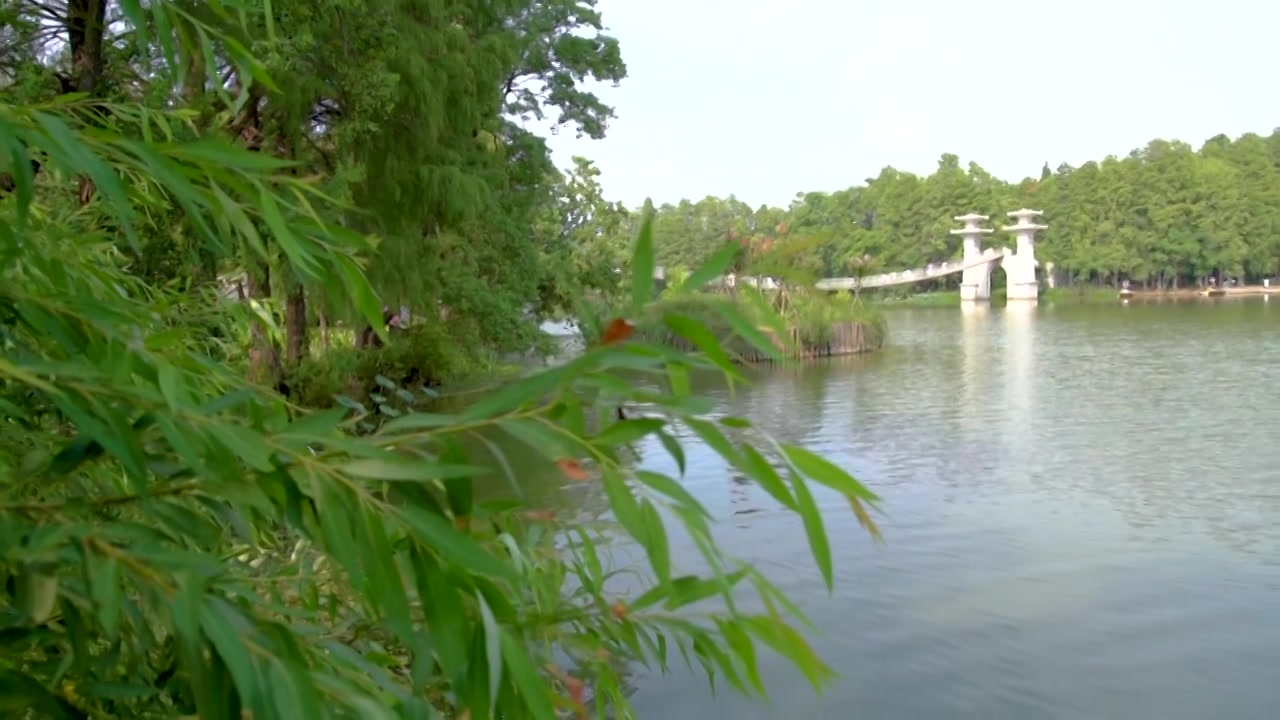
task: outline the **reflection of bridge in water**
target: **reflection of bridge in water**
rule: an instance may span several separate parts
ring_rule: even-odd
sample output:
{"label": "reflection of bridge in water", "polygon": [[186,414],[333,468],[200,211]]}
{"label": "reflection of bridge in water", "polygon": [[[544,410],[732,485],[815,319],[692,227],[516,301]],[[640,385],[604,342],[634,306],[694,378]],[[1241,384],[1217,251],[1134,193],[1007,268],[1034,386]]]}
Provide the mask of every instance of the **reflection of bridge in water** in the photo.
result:
{"label": "reflection of bridge in water", "polygon": [[1039,266],[1035,256],[1035,233],[1047,227],[1032,221],[1041,211],[1022,209],[1007,214],[1018,222],[1002,229],[1016,234],[1016,248],[981,248],[981,238],[995,230],[980,227],[978,223],[988,220],[988,216],[971,214],[954,218],[965,223],[964,228],[950,231],[964,239],[961,260],[931,264],[921,268],[861,277],[829,278],[816,283],[817,289],[830,291],[881,288],[933,280],[961,272],[961,299],[968,301],[985,301],[990,299],[990,276],[997,267],[1003,269],[1007,277],[1007,299],[1033,301],[1038,298],[1039,288],[1036,272]]}
{"label": "reflection of bridge in water", "polygon": [[1032,438],[1037,436],[1034,426],[1037,422],[1036,409],[1035,334],[1038,309],[1029,303],[1010,303],[1001,312],[1004,374],[1002,385],[1004,391],[1001,418],[1004,429],[1001,433],[1005,453],[1012,458],[1028,458],[1036,452]]}

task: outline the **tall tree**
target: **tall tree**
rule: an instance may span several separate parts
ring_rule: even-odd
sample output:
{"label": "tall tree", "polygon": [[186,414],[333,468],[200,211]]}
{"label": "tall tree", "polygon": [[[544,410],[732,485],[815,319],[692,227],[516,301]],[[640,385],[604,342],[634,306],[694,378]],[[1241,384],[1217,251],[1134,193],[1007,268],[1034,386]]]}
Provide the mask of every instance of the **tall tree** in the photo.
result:
{"label": "tall tree", "polygon": [[[1038,256],[1078,282],[1115,284],[1127,279],[1153,287],[1174,288],[1218,275],[1256,281],[1280,271],[1280,131],[1279,129],[1266,138],[1248,133],[1235,141],[1219,135],[1197,150],[1186,143],[1156,140],[1122,158],[1111,157],[1077,166],[1042,167],[1038,177],[1009,182],[996,178],[973,161],[964,168],[956,155],[942,155],[935,171],[925,177],[888,168],[862,184],[833,192],[803,192],[786,208],[749,208],[731,196],[660,205],[654,224],[658,256],[671,265],[692,266],[712,253],[725,236],[747,244],[768,242],[792,267],[830,276],[851,274],[872,259],[880,270],[910,269],[957,257],[961,246],[947,231],[955,227],[953,216],[974,212],[992,216],[995,225],[1004,221],[1006,212],[1026,205],[1044,211],[1049,230],[1039,238]],[[934,284],[958,283],[956,276]]]}

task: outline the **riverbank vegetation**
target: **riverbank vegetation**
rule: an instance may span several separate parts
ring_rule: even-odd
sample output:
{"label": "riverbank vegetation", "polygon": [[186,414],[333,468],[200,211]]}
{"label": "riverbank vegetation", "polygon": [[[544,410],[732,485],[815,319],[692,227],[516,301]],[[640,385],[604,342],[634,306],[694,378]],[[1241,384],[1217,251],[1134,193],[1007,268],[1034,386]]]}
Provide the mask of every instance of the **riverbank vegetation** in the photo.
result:
{"label": "riverbank vegetation", "polygon": [[744,347],[742,331],[717,322],[719,304],[727,303],[733,305],[756,327],[766,331],[788,357],[803,356],[830,342],[840,328],[858,325],[863,328],[864,345],[847,348],[843,352],[860,352],[881,347],[887,337],[888,328],[882,313],[848,294],[784,289],[773,291],[744,287],[729,293],[683,294],[666,299],[657,304],[648,325],[655,326],[660,315],[673,313],[697,319],[718,332],[717,337],[725,347]]}
{"label": "riverbank vegetation", "polygon": [[[563,177],[551,171],[543,143],[509,118],[544,114],[598,136],[611,113],[575,81],[623,77],[622,57],[589,4],[567,2],[454,3],[248,2],[0,2],[0,7],[0,631],[0,711],[8,718],[484,718],[631,717],[621,678],[634,663],[662,669],[679,662],[752,695],[765,691],[756,660],[765,647],[789,659],[818,687],[833,677],[802,637],[803,618],[778,587],[714,543],[711,516],[674,477],[636,468],[636,444],[648,441],[684,469],[683,437],[695,437],[799,518],[823,581],[832,585],[833,555],[814,493],[837,492],[872,534],[871,493],[842,470],[802,448],[775,441],[739,417],[710,417],[711,403],[690,393],[689,374],[704,368],[743,380],[697,320],[669,323],[703,352],[690,354],[636,340],[622,316],[608,320],[614,330],[578,358],[484,393],[453,414],[418,410],[437,382],[494,353],[528,348],[539,317],[590,293],[625,294],[627,317],[644,317],[653,297],[653,217],[635,225],[634,242],[584,242],[608,216],[590,212],[589,167]],[[602,528],[566,523],[524,499],[520,476],[502,448],[524,443],[572,483],[588,483],[606,498],[613,518]],[[671,557],[669,533],[685,533],[699,550],[698,571]],[[643,551],[640,567],[615,565],[605,547],[622,537]],[[734,258],[715,253],[693,278],[718,278]],[[483,502],[478,482],[507,482],[510,500]],[[718,308],[729,327],[750,326],[728,303]]]}
{"label": "riverbank vegetation", "polygon": [[[728,238],[767,251],[787,253],[791,267],[815,277],[846,277],[917,268],[959,257],[960,239],[947,233],[960,225],[951,218],[974,211],[992,217],[991,228],[1007,224],[1006,212],[1024,207],[1042,210],[1049,229],[1037,235],[1037,255],[1043,267],[1052,262],[1061,285],[1074,284],[1117,286],[1127,278],[1137,290],[1193,286],[1211,275],[1252,284],[1280,272],[1280,130],[1268,136],[1248,134],[1234,140],[1221,135],[1208,140],[1198,150],[1183,142],[1155,140],[1127,155],[1074,166],[1043,167],[1035,176],[1012,182],[991,176],[976,161],[964,165],[956,155],[942,155],[934,172],[924,177],[888,167],[864,183],[840,190],[800,193],[788,207],[752,207],[732,196],[687,200],[658,207],[654,230],[660,263],[668,267],[692,266]],[[913,287],[918,291],[955,289],[959,274]],[[999,271],[991,277],[997,288],[1005,280]],[[993,245],[1008,236],[997,233],[988,240]]]}
{"label": "riverbank vegetation", "polygon": [[[890,307],[958,307],[961,303],[959,290],[945,289],[911,293],[905,290],[887,291],[869,291],[864,294],[868,300]],[[1064,287],[1042,289],[1038,301],[1043,304],[1089,304],[1098,303],[1115,304],[1117,295],[1115,289],[1083,283]],[[1006,303],[1006,290],[1002,287],[992,289],[990,300],[992,304],[1000,305]],[[1192,295],[1196,292],[1189,290]]]}
{"label": "riverbank vegetation", "polygon": [[[812,290],[816,278],[794,262],[797,250],[809,249],[813,242],[796,242],[787,247],[733,238],[715,248],[708,258],[715,266],[727,266],[727,277],[709,277],[678,265],[663,269],[663,291],[645,315],[631,319],[644,337],[659,341],[671,334],[667,317],[673,314],[697,320],[712,330],[715,338],[739,361],[770,360],[774,355],[762,356],[750,350],[744,334],[764,332],[785,357],[805,357],[868,351],[882,346],[889,330],[880,310],[848,292],[825,292]],[[598,318],[609,318],[621,312],[616,298],[598,295],[577,310],[585,337],[600,338],[607,330]],[[734,306],[737,314],[749,321],[745,328],[724,324],[722,306]],[[838,335],[845,341],[850,333],[856,333],[856,342],[843,342],[837,347],[828,344]],[[641,217],[655,218],[653,206],[646,206]]]}
{"label": "riverbank vegetation", "polygon": [[[811,281],[765,287],[747,282],[765,277],[741,260],[742,249],[733,244],[721,249],[719,262],[738,269],[743,276],[735,286],[729,287],[717,278],[694,277],[678,268],[667,277],[665,289],[643,314],[630,319],[638,336],[661,342],[671,340],[676,333],[671,326],[671,316],[694,320],[711,331],[717,343],[735,361],[772,360],[774,355],[761,356],[747,337],[753,334],[757,342],[766,336],[786,358],[858,353],[880,348],[887,338],[888,325],[880,309],[847,292],[831,293],[810,289]],[[609,328],[598,319],[618,316],[624,310],[616,303],[599,302],[581,307],[582,332],[589,341],[596,341],[607,335]],[[836,335],[857,333],[857,342],[827,347]],[[731,325],[726,321],[725,306],[733,308],[731,315],[745,319],[746,325]],[[709,280],[717,283],[709,287],[704,286]]]}

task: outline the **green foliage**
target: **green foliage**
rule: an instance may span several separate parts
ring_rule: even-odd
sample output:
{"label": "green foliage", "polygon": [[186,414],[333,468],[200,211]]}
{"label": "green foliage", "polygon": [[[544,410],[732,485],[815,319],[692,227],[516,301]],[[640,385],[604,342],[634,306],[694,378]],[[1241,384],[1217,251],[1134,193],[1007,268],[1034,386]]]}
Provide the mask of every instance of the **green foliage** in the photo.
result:
{"label": "green foliage", "polygon": [[[1111,305],[1115,303],[1117,295],[1115,289],[1082,284],[1067,287],[1049,288],[1040,293],[1039,302],[1046,305],[1067,304],[1086,304],[1103,303]],[[937,291],[913,294],[885,295],[883,300],[896,306],[911,307],[958,307],[961,303],[959,291]],[[992,291],[991,301],[998,304],[1006,300],[1006,288],[997,288]]]}
{"label": "green foliage", "polygon": [[[796,329],[801,344],[815,346],[830,340],[832,328],[839,324],[857,323],[863,325],[870,345],[879,348],[887,337],[887,322],[879,310],[846,293],[829,293],[799,290],[778,292],[739,288],[732,292],[695,292],[690,289],[689,277],[668,287],[658,300],[646,306],[642,312],[631,316],[639,335],[657,342],[668,342],[690,331],[678,324],[673,328],[671,318],[676,317],[691,321],[707,331],[731,358],[749,352],[756,347],[754,337],[744,332],[743,326],[765,329],[780,339],[787,337],[787,329]],[[597,316],[613,316],[622,311],[616,304],[594,307],[590,314]],[[600,328],[586,330],[589,341],[598,340]]]}
{"label": "green foliage", "polygon": [[[560,194],[560,180],[543,141],[510,119],[553,116],[557,127],[568,125],[600,138],[613,111],[579,85],[589,79],[617,82],[627,74],[616,40],[602,34],[601,17],[590,0],[518,1],[495,5],[471,2],[435,4],[424,17],[418,3],[391,5],[395,10],[367,13],[378,24],[369,37],[395,39],[393,48],[371,54],[382,61],[377,74],[391,84],[389,102],[370,102],[370,132],[361,136],[353,155],[361,159],[360,180],[351,190],[356,203],[370,211],[360,221],[385,239],[368,272],[376,288],[385,296],[423,312],[441,305],[472,326],[475,344],[501,352],[526,349],[536,319],[566,307],[566,293],[600,284],[600,260],[575,250],[582,236],[572,214],[564,216],[564,203],[597,203],[599,195]],[[342,89],[364,94],[367,74],[351,73],[352,87]],[[350,25],[343,21],[327,31],[347,35]],[[456,22],[460,14],[468,15],[467,28]],[[438,54],[422,54],[422,48],[442,48]]]}
{"label": "green foliage", "polygon": [[881,313],[845,292],[831,294],[811,291],[789,293],[784,313],[789,325],[796,328],[803,343],[817,345],[828,341],[833,327],[838,324],[857,323],[864,325],[869,333],[869,340],[875,347],[882,345],[886,337],[887,325]]}
{"label": "green foliage", "polygon": [[[767,274],[791,273],[809,277],[841,277],[918,268],[959,257],[960,239],[947,233],[957,226],[952,217],[973,212],[991,216],[994,227],[1005,223],[1007,212],[1026,206],[1043,211],[1048,230],[1037,237],[1037,256],[1074,282],[1115,283],[1125,278],[1152,287],[1177,288],[1216,273],[1254,280],[1280,272],[1280,129],[1265,137],[1247,133],[1234,141],[1219,135],[1196,150],[1184,143],[1156,140],[1124,157],[1046,170],[1038,177],[1009,183],[993,177],[974,162],[963,168],[956,155],[943,154],[934,173],[923,177],[888,167],[864,184],[837,191],[804,193],[785,208],[749,206],[732,196],[666,204],[655,209],[654,232],[659,265],[694,266],[729,241],[741,244],[756,269]],[[955,287],[959,275],[919,286]]]}
{"label": "green foliage", "polygon": [[[657,336],[669,332],[665,321],[666,317],[674,315],[691,319],[703,326],[725,345],[732,345],[733,328],[724,317],[725,307],[732,307],[736,304],[730,296],[714,294],[680,294],[669,297],[665,297],[650,307],[639,319],[637,323],[638,332]],[[749,318],[754,322],[759,318]]]}
{"label": "green foliage", "polygon": [[633,233],[628,212],[618,203],[605,200],[599,181],[600,172],[587,158],[573,157],[574,168],[565,174],[555,174],[550,189],[555,201],[544,208],[536,226],[536,236],[543,239],[542,258],[547,271],[541,285],[539,309],[548,314],[564,314],[572,312],[578,298],[586,294],[598,297],[611,298],[620,292],[623,283],[621,269],[627,262],[627,242]]}
{"label": "green foliage", "polygon": [[[293,213],[376,236],[379,249],[360,258],[372,286],[387,301],[425,315],[443,307],[468,324],[468,351],[505,353],[527,349],[541,314],[565,306],[566,289],[599,285],[599,261],[569,262],[557,246],[568,230],[546,220],[560,214],[559,178],[543,140],[519,127],[521,116],[546,117],[600,138],[614,112],[584,86],[590,79],[616,83],[627,75],[617,41],[606,34],[593,0],[482,2],[462,0],[434,3],[297,0],[227,5],[119,3],[103,26],[80,32],[81,15],[91,14],[84,0],[52,0],[46,3],[0,2],[5,33],[0,69],[6,102],[25,105],[80,95],[153,109],[181,109],[147,127],[109,111],[86,121],[178,140],[221,136],[257,149],[262,162],[287,161],[296,175],[337,202],[278,207],[282,219]],[[321,314],[331,321],[363,322],[308,269],[293,266],[288,244],[213,249],[187,228],[190,210],[155,192],[145,199],[145,224],[124,249],[132,272],[160,285],[179,277],[205,283],[220,275],[251,275],[250,296],[306,318],[303,323],[282,323],[279,339],[260,331],[251,342],[255,362],[276,366],[277,343],[285,347],[285,365],[303,358]],[[79,209],[73,180],[63,198],[67,211]],[[253,218],[227,218],[240,227]],[[84,59],[69,72],[71,55]]]}
{"label": "green foliage", "polygon": [[435,388],[467,376],[479,366],[480,359],[467,353],[467,346],[453,342],[445,327],[438,324],[419,324],[391,335],[387,344],[381,347],[358,350],[348,343],[305,359],[285,377],[290,400],[306,408],[331,408],[340,396],[364,402],[380,392],[378,377],[387,378],[401,386],[415,388],[428,387]]}
{"label": "green foliage", "polygon": [[1116,300],[1116,292],[1112,289],[1092,287],[1085,285],[1079,285],[1070,287],[1046,289],[1042,294],[1040,300],[1045,303],[1052,304],[1090,304],[1097,303],[1114,304]]}
{"label": "green foliage", "polygon": [[[358,385],[331,409],[306,410],[220,360],[247,337],[255,354],[276,324],[264,282],[276,276],[287,322],[298,319],[298,288],[324,295],[326,310],[381,326],[380,300],[363,267],[375,243],[333,221],[358,216],[344,192],[322,193],[337,177],[304,177],[298,163],[231,143],[222,121],[198,126],[204,104],[156,111],[148,94],[109,103],[92,94],[42,103],[0,103],[0,155],[9,158],[10,187],[0,199],[0,630],[0,706],[6,717],[252,718],[554,718],[566,713],[630,718],[622,677],[635,662],[665,670],[677,658],[745,693],[763,694],[757,653],[770,647],[820,688],[833,676],[801,635],[804,620],[779,589],[714,543],[712,516],[672,477],[636,467],[636,447],[651,439],[685,468],[683,437],[696,437],[801,519],[819,572],[830,587],[835,570],[814,486],[842,495],[870,532],[872,494],[843,470],[801,448],[777,442],[741,418],[711,418],[708,400],[689,394],[689,374],[709,368],[739,377],[700,323],[668,314],[666,322],[705,352],[685,353],[619,336],[566,363],[487,392],[459,412],[426,414],[414,372],[458,367],[472,356],[441,350],[475,315],[424,325],[363,356],[335,353],[324,368],[301,363],[294,378],[314,397],[344,380]],[[352,20],[352,41],[370,47],[373,23],[467,19],[496,33],[502,19],[434,5],[424,17],[396,4],[365,8],[297,2],[271,6],[225,1],[197,9],[159,0],[124,4],[135,50],[167,60],[170,99],[200,86],[175,82],[222,72],[203,61],[224,50],[238,77],[237,98],[218,91],[209,108],[245,106],[310,71],[297,47],[324,48],[325,22]],[[506,450],[521,442],[570,481],[589,483],[606,498],[613,517],[603,528],[562,523],[524,500],[525,470]],[[167,269],[138,271],[137,250],[167,234],[179,234],[201,264],[246,269],[255,302],[221,299],[210,278],[161,281]],[[631,257],[630,309],[641,316],[653,308],[653,233],[646,221]],[[621,542],[637,545],[646,559],[638,587],[623,594],[612,581],[633,569],[614,564],[608,550]],[[690,573],[670,554],[670,532],[692,537],[706,571]],[[747,342],[770,345],[753,323],[726,303],[719,314]],[[353,117],[408,120],[412,106],[367,107],[348,95]],[[391,123],[383,140],[352,141],[369,162],[402,126]],[[281,41],[261,63],[241,49],[278,33]],[[481,488],[493,481],[509,483],[511,500],[488,502]],[[717,276],[722,258],[692,272],[693,278]],[[400,56],[387,67],[435,72]],[[558,57],[579,57],[576,41],[555,49]],[[257,108],[288,115],[301,101]],[[418,36],[408,30],[386,42],[393,49]],[[270,136],[291,157],[289,132]],[[265,66],[282,76],[278,85],[267,85]],[[435,50],[464,52],[457,38]],[[428,185],[448,171],[423,171]],[[461,34],[447,21],[434,32]]]}

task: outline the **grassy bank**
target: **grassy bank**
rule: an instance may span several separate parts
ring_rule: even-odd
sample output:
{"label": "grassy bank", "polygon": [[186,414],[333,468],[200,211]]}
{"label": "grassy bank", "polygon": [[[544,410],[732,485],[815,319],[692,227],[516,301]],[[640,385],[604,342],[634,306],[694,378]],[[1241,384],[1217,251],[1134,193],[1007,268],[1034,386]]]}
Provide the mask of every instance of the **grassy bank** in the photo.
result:
{"label": "grassy bank", "polygon": [[[452,396],[471,396],[525,376],[543,355],[554,352],[555,341],[549,337],[532,341],[532,349],[522,357],[477,352],[478,342],[467,342],[466,329],[446,322],[421,322],[391,336],[385,347],[355,349],[353,332],[347,327],[328,328],[321,343],[312,344],[312,354],[286,373],[284,387],[293,403],[310,408],[334,407],[340,397],[375,406],[386,393],[384,382],[427,396],[432,404],[448,404]],[[727,318],[740,317],[767,336],[789,339],[814,355],[837,354],[882,347],[889,333],[881,306],[841,293],[834,294],[793,290],[784,292],[741,289],[732,293],[692,291],[670,286],[639,317],[632,318],[638,337],[660,341],[673,333],[667,319],[674,315],[689,318],[707,327],[730,356],[752,357],[752,343]],[[582,332],[588,344],[598,342],[603,327],[590,321],[588,316],[610,318],[627,316],[616,300],[594,299],[583,310]],[[860,325],[855,342],[850,344],[850,325]],[[248,337],[240,341],[247,353]]]}
{"label": "grassy bank", "polygon": [[[423,323],[392,334],[385,346],[356,349],[352,333],[336,333],[331,345],[317,349],[295,367],[286,372],[284,388],[292,401],[304,407],[323,408],[335,406],[337,396],[342,396],[364,403],[380,392],[380,377],[393,382],[397,387],[410,388],[433,396],[475,392],[518,377],[527,372],[529,366],[515,358],[477,349],[480,345],[462,341],[454,334],[457,329],[439,324]],[[534,347],[535,354],[549,348]]]}
{"label": "grassy bank", "polygon": [[[756,332],[778,338],[790,338],[803,347],[811,349],[848,338],[841,336],[842,329],[854,325],[861,325],[861,344],[868,348],[878,348],[886,341],[888,329],[881,309],[854,298],[846,293],[832,294],[802,291],[760,291],[742,288],[734,292],[684,292],[674,288],[662,295],[642,316],[635,318],[636,334],[651,340],[661,341],[674,332],[668,320],[673,316],[689,318],[707,327],[730,355],[751,356],[745,352],[752,344],[743,333]],[[584,335],[590,343],[600,338],[602,328],[587,321],[583,328]],[[611,317],[616,314],[612,308],[594,308],[590,314],[600,317]],[[742,318],[748,321],[747,327],[731,322],[730,318]]]}
{"label": "grassy bank", "polygon": [[[1042,289],[1038,302],[1046,304],[1090,304],[1116,301],[1117,291],[1113,289],[1090,286],[1073,286],[1071,287]],[[946,290],[903,295],[885,295],[876,297],[871,301],[875,304],[886,307],[959,307],[960,301],[959,290]],[[991,292],[990,303],[1003,306],[1007,301],[1006,288],[997,288]]]}
{"label": "grassy bank", "polygon": [[1081,304],[1112,303],[1116,302],[1118,290],[1111,288],[1083,285],[1064,287],[1046,289],[1041,292],[1041,302],[1053,304]]}

